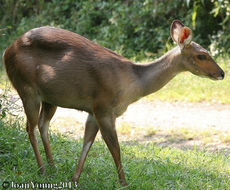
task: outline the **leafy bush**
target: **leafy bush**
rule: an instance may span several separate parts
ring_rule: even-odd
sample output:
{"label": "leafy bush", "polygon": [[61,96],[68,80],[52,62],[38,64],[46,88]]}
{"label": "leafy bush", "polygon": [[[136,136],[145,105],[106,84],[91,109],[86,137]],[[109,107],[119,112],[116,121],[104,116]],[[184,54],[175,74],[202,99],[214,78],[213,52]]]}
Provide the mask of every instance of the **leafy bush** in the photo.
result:
{"label": "leafy bush", "polygon": [[229,35],[230,27],[230,2],[225,0],[221,0],[217,1],[212,0],[214,7],[211,13],[212,13],[214,17],[219,17],[219,23],[218,23],[221,28],[216,35],[213,36],[213,43],[216,48],[217,49],[218,49],[217,53],[221,53],[225,52],[230,53],[230,42],[229,44],[230,38],[230,33]]}
{"label": "leafy bush", "polygon": [[[228,34],[229,28],[229,24],[227,27],[227,21],[229,21],[229,3],[226,1],[210,1],[198,0],[176,1],[171,0],[167,1],[143,0],[139,1],[127,0],[124,1],[120,0],[79,0],[75,1],[69,0],[39,0],[35,1],[17,0],[4,0],[0,2],[0,36],[1,38],[0,51],[2,51],[15,39],[23,33],[32,28],[44,25],[48,25],[60,27],[76,32],[106,47],[117,51],[127,57],[130,58],[135,56],[138,60],[144,56],[153,56],[164,53],[171,46],[172,41],[169,35],[169,27],[173,19],[179,19],[187,25],[193,28],[195,41],[202,44],[206,48],[213,42],[215,42],[215,48],[223,48],[222,52],[228,52],[230,48],[226,49],[229,45],[225,40],[230,38]],[[219,36],[222,39],[218,40]]]}

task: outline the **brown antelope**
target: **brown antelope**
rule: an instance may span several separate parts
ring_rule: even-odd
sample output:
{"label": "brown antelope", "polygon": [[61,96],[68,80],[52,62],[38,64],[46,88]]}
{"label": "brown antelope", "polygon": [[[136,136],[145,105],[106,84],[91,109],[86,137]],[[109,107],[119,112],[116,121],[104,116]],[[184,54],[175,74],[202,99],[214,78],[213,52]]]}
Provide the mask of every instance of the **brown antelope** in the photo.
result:
{"label": "brown antelope", "polygon": [[85,130],[83,147],[79,161],[75,172],[72,178],[74,182],[78,182],[87,155],[99,129],[111,153],[117,169],[120,182],[123,186],[127,184],[121,162],[120,151],[117,134],[115,127],[115,120],[119,116],[127,109],[128,105],[149,94],[155,92],[161,88],[180,72],[189,71],[195,75],[207,77],[216,80],[222,80],[224,77],[224,72],[216,63],[207,51],[198,44],[192,41],[192,30],[184,26],[180,21],[176,20],[171,23],[170,33],[173,40],[179,45],[158,59],[146,65],[138,65],[106,48],[100,46],[77,34],[62,29],[51,27],[42,27],[33,29],[27,32],[16,40],[13,44],[6,49],[4,56],[4,61],[7,73],[10,80],[21,98],[27,118],[27,132],[35,154],[39,168],[42,173],[45,171],[35,135],[35,127],[38,125],[48,162],[53,166],[53,160],[49,141],[48,132],[49,123],[56,110],[57,106],[85,111],[89,113]]}

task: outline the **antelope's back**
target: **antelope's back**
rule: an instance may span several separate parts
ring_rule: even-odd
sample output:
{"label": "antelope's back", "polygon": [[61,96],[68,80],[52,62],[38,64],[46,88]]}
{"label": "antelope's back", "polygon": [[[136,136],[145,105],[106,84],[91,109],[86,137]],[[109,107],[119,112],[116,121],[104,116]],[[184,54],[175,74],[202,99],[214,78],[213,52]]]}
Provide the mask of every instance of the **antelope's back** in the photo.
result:
{"label": "antelope's back", "polygon": [[73,102],[81,102],[82,106],[86,104],[91,104],[96,97],[101,96],[111,97],[119,94],[122,89],[133,80],[133,76],[127,73],[132,73],[132,64],[130,61],[106,48],[102,47],[79,35],[66,30],[52,27],[41,27],[30,30],[15,41],[6,51],[4,57],[5,66],[9,77],[14,86],[20,94],[21,89],[27,86],[38,92],[41,97],[41,99],[47,102],[64,107],[76,107]]}

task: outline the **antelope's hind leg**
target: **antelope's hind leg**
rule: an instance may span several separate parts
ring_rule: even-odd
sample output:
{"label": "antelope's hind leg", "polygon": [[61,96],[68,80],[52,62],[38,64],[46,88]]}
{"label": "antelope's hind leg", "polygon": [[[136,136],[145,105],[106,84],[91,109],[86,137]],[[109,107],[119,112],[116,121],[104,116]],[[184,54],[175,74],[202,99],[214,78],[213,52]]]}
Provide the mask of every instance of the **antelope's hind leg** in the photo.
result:
{"label": "antelope's hind leg", "polygon": [[74,182],[78,182],[82,171],[85,160],[90,149],[95,139],[97,133],[99,129],[96,121],[94,117],[90,114],[89,113],[86,123],[84,138],[83,146],[80,158],[78,163],[77,168],[74,174],[72,179]]}
{"label": "antelope's hind leg", "polygon": [[40,113],[38,125],[40,133],[42,140],[46,155],[47,160],[50,165],[54,165],[54,164],[51,151],[49,139],[48,132],[49,125],[50,121],[52,118],[55,112],[57,107],[47,103],[43,102],[42,103],[42,108]]}
{"label": "antelope's hind leg", "polygon": [[32,91],[29,91],[25,92],[19,92],[20,96],[22,100],[24,109],[27,119],[26,129],[29,137],[30,142],[34,151],[37,162],[41,173],[44,173],[45,171],[41,156],[39,149],[38,144],[35,133],[35,127],[37,126],[38,122],[39,113],[40,109],[40,100],[38,96]]}

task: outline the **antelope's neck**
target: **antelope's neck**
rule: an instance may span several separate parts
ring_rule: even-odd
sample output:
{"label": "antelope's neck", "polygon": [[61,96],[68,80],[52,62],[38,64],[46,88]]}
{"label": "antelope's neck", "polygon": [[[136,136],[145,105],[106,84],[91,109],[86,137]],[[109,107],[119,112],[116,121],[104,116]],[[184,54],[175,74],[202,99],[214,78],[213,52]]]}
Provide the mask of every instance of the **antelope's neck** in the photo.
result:
{"label": "antelope's neck", "polygon": [[183,71],[183,67],[180,60],[180,51],[179,47],[175,47],[175,48],[171,50],[161,57],[155,61],[145,65],[136,65],[136,72],[139,78],[142,93],[142,97],[152,93],[155,92],[160,89],[165,85],[174,77],[180,72]]}

